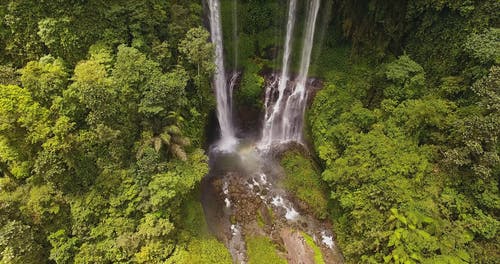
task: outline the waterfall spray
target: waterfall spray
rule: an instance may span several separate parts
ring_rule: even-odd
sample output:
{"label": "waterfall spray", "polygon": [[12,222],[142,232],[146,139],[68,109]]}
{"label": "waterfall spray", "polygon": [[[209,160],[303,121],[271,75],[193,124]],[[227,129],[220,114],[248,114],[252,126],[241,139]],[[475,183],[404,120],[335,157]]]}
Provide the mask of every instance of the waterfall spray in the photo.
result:
{"label": "waterfall spray", "polygon": [[210,13],[210,20],[211,38],[212,42],[215,46],[215,59],[216,69],[214,77],[214,81],[217,103],[217,113],[221,134],[221,138],[218,146],[222,149],[230,149],[234,144],[236,142],[234,129],[232,123],[232,101],[231,103],[232,93],[231,86],[227,85],[227,81],[224,63],[223,44],[220,7],[220,0],[208,0]]}

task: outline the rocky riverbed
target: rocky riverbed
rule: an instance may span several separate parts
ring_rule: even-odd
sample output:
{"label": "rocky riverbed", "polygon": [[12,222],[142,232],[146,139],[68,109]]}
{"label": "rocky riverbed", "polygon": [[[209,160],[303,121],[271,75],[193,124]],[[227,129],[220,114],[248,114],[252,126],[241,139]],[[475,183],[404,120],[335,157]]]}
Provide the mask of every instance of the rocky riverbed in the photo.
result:
{"label": "rocky riverbed", "polygon": [[342,256],[335,245],[331,224],[326,221],[320,221],[314,218],[305,204],[299,201],[289,193],[280,187],[280,181],[286,176],[276,159],[277,154],[259,150],[250,143],[238,145],[234,152],[221,152],[214,148],[211,152],[211,173],[204,180],[202,187],[203,194],[202,201],[208,223],[212,231],[230,250],[235,263],[246,263],[248,259],[246,251],[246,237],[264,236],[268,238],[276,245],[277,253],[290,263],[316,263],[314,248],[306,240],[306,235],[314,241],[316,251],[319,247],[324,263],[343,263]]}

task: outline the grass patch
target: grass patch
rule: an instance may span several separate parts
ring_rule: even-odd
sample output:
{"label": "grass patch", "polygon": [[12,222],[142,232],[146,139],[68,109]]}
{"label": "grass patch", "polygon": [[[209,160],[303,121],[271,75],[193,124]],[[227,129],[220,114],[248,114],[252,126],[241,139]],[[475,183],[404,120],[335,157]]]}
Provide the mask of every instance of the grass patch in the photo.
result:
{"label": "grass patch", "polygon": [[286,173],[286,177],[283,183],[285,188],[292,193],[299,199],[307,204],[317,218],[324,219],[328,216],[328,201],[324,184],[321,179],[321,175],[319,170],[310,159],[305,157],[296,151],[288,151],[282,158],[281,163]]}
{"label": "grass patch", "polygon": [[222,264],[232,264],[232,259],[230,253],[222,243],[218,241],[214,238],[208,239],[194,239],[188,244],[186,248],[179,247],[173,255],[173,256],[168,259],[166,263],[169,264],[211,264],[215,263]]}
{"label": "grass patch", "polygon": [[258,225],[262,228],[267,224],[269,223],[271,226],[274,222],[274,215],[273,211],[270,206],[269,208],[267,206],[261,210],[258,211],[257,216],[257,221]]}
{"label": "grass patch", "polygon": [[263,228],[265,225],[265,223],[261,212],[259,211],[257,215],[257,222],[259,226],[259,227]]}
{"label": "grass patch", "polygon": [[271,207],[267,207],[268,213],[270,217],[271,224],[273,224],[275,219],[274,212]]}
{"label": "grass patch", "polygon": [[191,195],[190,199],[187,200],[183,208],[184,212],[183,211],[182,229],[190,233],[190,235],[202,238],[206,238],[211,237],[205,217],[201,203],[198,200],[195,195]]}
{"label": "grass patch", "polygon": [[280,257],[277,253],[277,249],[275,245],[271,240],[266,237],[257,236],[255,237],[247,237],[246,239],[248,260],[248,264],[260,264],[264,263],[281,264],[287,264],[287,262],[284,258]]}
{"label": "grass patch", "polygon": [[167,263],[186,264],[209,264],[213,263],[230,264],[232,263],[232,259],[230,253],[223,243],[219,241],[209,232],[202,206],[194,192],[183,207],[182,219],[179,237],[179,245],[174,253]]}
{"label": "grass patch", "polygon": [[321,249],[317,246],[312,237],[307,234],[303,232],[301,232],[301,233],[305,240],[308,246],[313,250],[314,254],[314,260],[316,264],[325,264],[321,251]]}

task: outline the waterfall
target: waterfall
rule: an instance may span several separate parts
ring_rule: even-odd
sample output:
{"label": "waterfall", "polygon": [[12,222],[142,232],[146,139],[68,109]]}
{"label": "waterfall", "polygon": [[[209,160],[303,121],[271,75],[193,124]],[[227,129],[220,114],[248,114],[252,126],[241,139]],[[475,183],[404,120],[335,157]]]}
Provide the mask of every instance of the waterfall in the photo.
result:
{"label": "waterfall", "polygon": [[[305,25],[299,72],[295,80],[290,80],[290,62],[297,5],[297,0],[289,0],[288,15],[281,73],[266,87],[265,110],[264,122],[260,146],[269,146],[274,142],[280,143],[290,141],[301,141],[304,114],[307,101],[307,82],[317,18],[321,0],[314,0],[308,1],[308,7]],[[219,148],[229,150],[236,141],[234,129],[232,122],[232,91],[238,77],[237,71],[233,72],[230,83],[228,83],[224,65],[224,61],[220,4],[220,0],[207,0],[209,4],[210,16],[211,39],[215,46],[215,59],[216,69],[214,80],[217,102],[217,112],[221,133],[221,139],[218,144]],[[234,61],[236,69],[238,56],[237,51],[237,4],[234,0],[233,8]]]}
{"label": "waterfall", "polygon": [[304,39],[299,72],[293,92],[288,98],[284,111],[282,121],[283,135],[282,140],[287,141],[296,141],[300,142],[302,139],[302,129],[305,109],[307,101],[306,85],[309,69],[313,44],[317,17],[320,5],[320,0],[313,0],[309,2],[309,6],[305,29]]}
{"label": "waterfall", "polygon": [[[253,138],[237,141],[231,118],[232,91],[241,79],[238,70],[238,17],[237,0],[233,0],[232,10],[234,66],[233,73],[225,72],[224,64],[220,15],[220,0],[207,0],[210,8],[210,23],[213,42],[215,46],[215,62],[217,67],[214,79],[214,83],[217,100],[217,110],[221,131],[221,140],[209,151],[210,165],[210,172],[204,179],[201,185],[203,206],[207,222],[225,244],[232,255],[233,263],[243,264],[253,260],[247,252],[246,239],[255,233],[266,237],[275,238],[274,234],[281,234],[289,239],[291,247],[285,245],[286,252],[296,263],[315,262],[310,254],[295,254],[296,246],[303,244],[305,236],[298,232],[312,236],[316,245],[322,245],[322,253],[330,249],[330,253],[322,255],[325,262],[332,263],[343,263],[328,226],[308,212],[300,212],[295,208],[301,208],[292,200],[288,199],[289,192],[276,185],[283,172],[280,165],[269,151],[274,143],[281,143],[289,141],[301,141],[303,118],[307,100],[308,75],[315,30],[315,26],[321,0],[305,0],[307,8],[303,34],[303,44],[297,78],[291,78],[293,36],[299,0],[288,0],[288,19],[285,26],[279,26],[280,33],[276,37],[282,39],[282,31],[286,29],[283,50],[283,57],[274,62],[283,64],[281,70],[265,80],[265,118],[260,142],[255,147]],[[262,210],[273,217],[272,222],[280,224],[265,223],[256,230],[254,218],[240,215],[258,213]],[[269,234],[266,227],[272,227],[274,231]],[[224,4],[230,4],[232,0],[227,0]]]}
{"label": "waterfall", "polygon": [[242,73],[238,71],[238,54],[239,47],[238,24],[238,0],[233,0],[232,6],[232,10],[233,36],[232,43],[233,41],[233,68],[229,82],[229,94],[230,102],[233,102],[233,93],[234,89],[238,83],[238,79]]}
{"label": "waterfall", "polygon": [[282,69],[281,74],[278,80],[278,99],[271,108],[271,97],[273,86],[269,85],[266,90],[266,96],[265,105],[266,111],[264,119],[263,133],[262,135],[261,144],[268,145],[276,138],[281,138],[281,129],[275,130],[275,123],[279,123],[279,119],[285,90],[289,79],[289,68],[290,64],[289,59],[291,54],[292,48],[291,46],[293,33],[295,22],[295,17],[297,2],[297,0],[290,0],[289,4],[287,26],[284,47],[284,52],[282,62]]}
{"label": "waterfall", "polygon": [[214,78],[214,83],[217,102],[217,113],[221,134],[221,138],[218,146],[223,149],[229,149],[236,142],[234,129],[232,123],[232,87],[227,84],[226,74],[224,64],[223,44],[221,20],[220,4],[220,0],[208,0],[210,14],[209,21],[210,19],[211,39],[215,47],[215,60],[216,68]]}
{"label": "waterfall", "polygon": [[239,45],[238,28],[238,1],[240,0],[233,0],[232,12],[233,28],[233,52],[234,59],[233,66],[235,72],[238,67],[238,49]]}
{"label": "waterfall", "polygon": [[314,41],[314,36],[317,18],[320,5],[320,0],[313,0],[309,1],[307,16],[305,26],[303,44],[299,72],[293,84],[290,79],[289,72],[292,36],[295,19],[296,0],[290,0],[288,16],[287,29],[285,40],[285,48],[283,58],[283,64],[277,87],[278,91],[278,97],[275,103],[273,104],[274,89],[276,89],[275,82],[271,82],[266,88],[266,94],[265,103],[266,111],[264,119],[263,131],[260,146],[269,147],[273,142],[280,143],[291,141],[301,142],[302,138],[302,130],[304,114],[307,101],[307,80],[311,58],[311,54]]}

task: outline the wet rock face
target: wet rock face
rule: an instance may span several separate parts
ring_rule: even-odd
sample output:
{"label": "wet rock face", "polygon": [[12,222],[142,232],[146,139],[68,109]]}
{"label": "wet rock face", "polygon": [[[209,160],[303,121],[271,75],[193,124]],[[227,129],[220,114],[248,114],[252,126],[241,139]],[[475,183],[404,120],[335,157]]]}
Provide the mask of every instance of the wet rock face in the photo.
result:
{"label": "wet rock face", "polygon": [[[263,120],[266,109],[260,108],[258,103],[252,104],[247,104],[244,102],[239,102],[234,104],[234,115],[233,120],[235,125],[238,129],[236,134],[240,137],[253,138],[258,139],[261,135]],[[264,79],[264,85],[260,99],[263,103],[266,101],[266,90],[270,88],[271,92],[267,95],[271,98],[267,98],[270,103],[268,107],[272,107],[278,98],[279,94],[278,92],[279,74],[268,69],[264,69],[259,73]],[[317,92],[323,88],[323,80],[316,78],[309,78],[306,83],[307,97],[307,105],[310,106]],[[228,80],[228,85],[232,86],[236,95],[241,83],[243,74],[240,73],[234,80]],[[292,81],[288,81],[285,91],[284,97],[288,98],[292,92],[296,84],[294,80],[297,76],[291,76]]]}
{"label": "wet rock face", "polygon": [[288,228],[285,228],[280,231],[280,236],[283,242],[285,248],[288,253],[287,256],[288,263],[293,264],[315,264],[314,255],[313,251],[306,242],[303,236],[298,232]]}
{"label": "wet rock face", "polygon": [[238,128],[238,136],[242,137],[253,138],[259,138],[262,125],[260,119],[261,111],[257,107],[242,104],[238,104],[235,110],[236,117],[235,118],[235,123]]}
{"label": "wet rock face", "polygon": [[263,53],[261,54],[262,58],[269,60],[273,60],[277,58],[279,54],[280,50],[280,47],[273,45],[269,45],[263,49]]}
{"label": "wet rock face", "polygon": [[234,109],[233,124],[238,128],[236,132],[239,138],[256,138],[259,136],[261,128],[261,123],[259,118],[261,110],[258,106],[258,102],[251,103],[240,100],[239,99],[238,95],[241,88],[241,83],[243,76],[243,72],[238,72],[235,78],[230,81],[227,85],[231,85],[231,90],[233,90],[234,96],[231,98],[236,101],[233,105]]}
{"label": "wet rock face", "polygon": [[[269,98],[267,98],[272,106],[276,102],[279,96],[278,86],[280,81],[279,79],[280,77],[278,73],[270,71],[266,71],[262,73],[265,81],[264,82],[265,90],[271,90],[268,94]],[[308,100],[307,104],[310,105],[312,102],[317,92],[323,88],[324,84],[322,80],[317,78],[309,78],[306,83],[307,99]],[[286,88],[284,89],[284,93],[283,97],[288,98],[292,93],[296,85],[295,79],[298,76],[292,75],[289,81],[287,81]],[[266,100],[264,92],[261,98],[263,102]]]}
{"label": "wet rock face", "polygon": [[229,191],[228,196],[229,200],[233,202],[233,212],[234,218],[238,223],[247,224],[255,221],[259,211],[264,205],[263,201],[258,196],[254,194],[259,191],[255,185],[256,190],[249,190],[247,186],[242,182],[236,174],[231,174],[228,178],[228,189]]}
{"label": "wet rock face", "polygon": [[305,156],[311,156],[310,152],[309,151],[305,145],[295,142],[287,142],[289,143],[284,143],[274,146],[274,144],[272,148],[270,151],[270,157],[271,155],[274,160],[281,160],[286,151],[296,151],[301,154]]}
{"label": "wet rock face", "polygon": [[295,76],[293,75],[287,76],[274,72],[265,74],[265,92],[262,99],[264,103],[263,113],[261,114],[262,120],[262,135],[261,139],[262,144],[269,145],[276,142],[283,143],[292,141],[303,142],[303,134],[304,114],[308,106],[311,104],[316,92],[322,88],[323,84],[320,79],[312,78],[304,79],[302,75]]}

